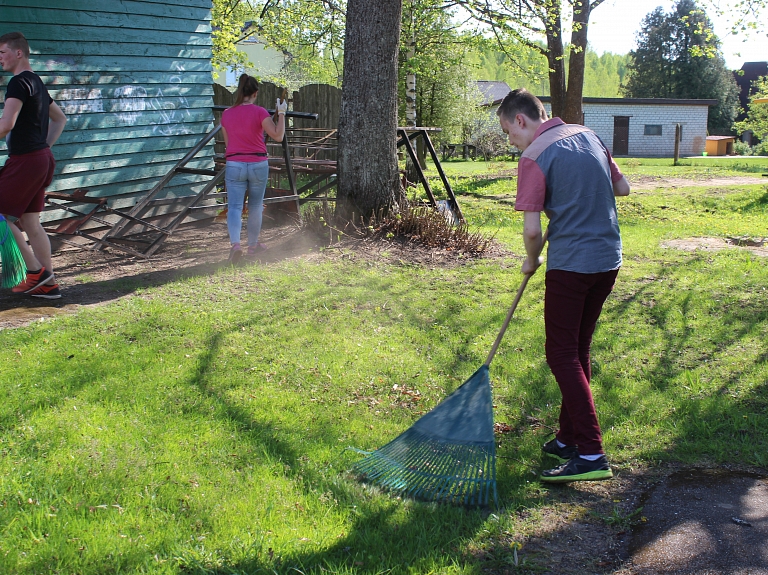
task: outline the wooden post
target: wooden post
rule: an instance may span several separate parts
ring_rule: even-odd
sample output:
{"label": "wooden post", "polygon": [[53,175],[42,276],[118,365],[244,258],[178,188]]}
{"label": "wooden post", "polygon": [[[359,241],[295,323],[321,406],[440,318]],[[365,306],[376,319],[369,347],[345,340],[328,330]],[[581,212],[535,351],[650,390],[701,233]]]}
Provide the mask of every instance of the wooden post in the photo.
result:
{"label": "wooden post", "polygon": [[675,134],[674,157],[674,166],[677,166],[679,162],[680,145],[681,135],[681,126],[678,122],[675,127]]}

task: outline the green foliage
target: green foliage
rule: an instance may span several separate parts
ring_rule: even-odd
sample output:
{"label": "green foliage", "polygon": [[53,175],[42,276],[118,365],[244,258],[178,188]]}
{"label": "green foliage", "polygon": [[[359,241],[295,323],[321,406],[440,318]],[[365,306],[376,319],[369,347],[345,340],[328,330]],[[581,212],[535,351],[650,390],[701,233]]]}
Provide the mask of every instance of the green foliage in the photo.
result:
{"label": "green foliage", "polygon": [[719,41],[712,31],[711,23],[703,10],[697,6],[694,0],[679,0],[668,15],[659,7],[645,17],[637,40],[638,48],[630,53],[629,76],[624,90],[626,96],[642,98],[683,98],[718,99],[718,104],[709,109],[708,128],[711,134],[724,134],[729,133],[739,108],[738,99],[738,88],[720,53]]}
{"label": "green foliage", "polygon": [[345,0],[267,0],[262,3],[255,0],[213,0],[212,21],[213,63],[216,70],[253,67],[245,53],[237,50],[237,43],[255,34],[266,44],[282,52],[286,59],[285,67],[276,74],[258,76],[264,79],[294,88],[310,83],[325,83],[340,86],[342,72]]}
{"label": "green foliage", "polygon": [[485,38],[469,56],[471,65],[475,68],[475,77],[480,80],[499,81],[505,81],[512,89],[524,87],[536,95],[549,95],[548,68],[546,59],[540,51],[520,42],[508,41],[509,47],[506,52],[499,49],[497,42]]}
{"label": "green foliage", "polygon": [[287,59],[287,64],[281,72],[266,79],[295,88],[311,83],[325,83],[340,87],[343,70],[343,61],[344,27],[346,7],[346,0],[268,0],[262,12],[263,16],[258,21],[258,35],[273,47],[283,52]]}
{"label": "green foliage", "polygon": [[741,156],[748,156],[752,155],[753,151],[751,146],[746,142],[739,140],[735,140],[733,147],[734,154]]}
{"label": "green foliage", "polygon": [[[547,62],[540,52],[520,43],[516,44],[508,51],[515,55],[513,59],[499,49],[495,43],[485,39],[473,53],[471,62],[476,68],[475,74],[478,79],[487,80],[504,81],[513,89],[523,87],[535,94],[545,96],[550,95]],[[585,65],[584,97],[620,97],[621,87],[627,72],[628,56],[609,53],[598,54],[588,48]],[[566,70],[570,57],[570,50],[566,55]]]}
{"label": "green foliage", "polygon": [[416,74],[416,116],[418,125],[442,127],[443,132],[435,135],[435,142],[459,141],[467,129],[468,124],[476,114],[476,107],[479,102],[479,94],[473,81],[473,73],[466,60],[475,43],[475,35],[457,30],[450,11],[446,11],[438,0],[407,0],[403,6],[403,10],[399,59],[399,114],[401,125],[405,125],[406,97],[406,78],[408,74]]}
{"label": "green foliage", "polygon": [[621,97],[621,86],[627,74],[629,59],[628,55],[615,54],[608,52],[599,55],[590,49],[586,52],[585,75],[583,97],[601,97],[614,98]]}
{"label": "green foliage", "polygon": [[253,34],[256,29],[249,29],[245,24],[256,16],[254,10],[248,0],[213,0],[211,25],[213,29],[212,36],[212,50],[213,54],[212,61],[214,68],[220,72],[232,67],[242,67],[250,64],[245,53],[237,51],[237,43]]}
{"label": "green foliage", "polygon": [[734,127],[739,134],[750,129],[756,137],[768,142],[768,103],[756,103],[755,99],[764,99],[768,98],[768,77],[764,76],[757,79],[754,83],[755,92],[750,97],[750,103],[748,104],[747,117],[744,121],[736,123]]}

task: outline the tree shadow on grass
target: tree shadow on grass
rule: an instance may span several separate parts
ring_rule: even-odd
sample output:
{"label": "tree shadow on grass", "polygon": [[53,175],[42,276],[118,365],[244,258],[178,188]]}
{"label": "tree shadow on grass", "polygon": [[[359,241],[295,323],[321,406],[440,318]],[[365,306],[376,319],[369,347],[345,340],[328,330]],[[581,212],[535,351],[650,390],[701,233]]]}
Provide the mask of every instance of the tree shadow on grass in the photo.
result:
{"label": "tree shadow on grass", "polygon": [[[624,325],[624,318],[633,317],[637,325],[644,322],[652,327],[653,337],[661,341],[650,357],[633,357],[631,349],[619,341],[613,344],[630,364],[620,369],[602,370],[598,374],[603,400],[613,404],[616,414],[624,411],[626,419],[632,420],[632,405],[620,408],[623,384],[619,371],[633,370],[656,391],[668,396],[666,407],[673,411],[659,416],[674,421],[674,427],[663,426],[673,439],[666,445],[638,455],[648,461],[680,458],[684,461],[703,460],[713,462],[733,461],[761,465],[768,465],[768,457],[750,454],[746,459],[738,455],[739,449],[747,448],[749,443],[739,429],[741,420],[748,417],[746,406],[754,403],[760,395],[753,390],[744,395],[741,389],[743,380],[759,378],[768,356],[764,351],[746,361],[731,365],[730,356],[743,353],[745,343],[758,336],[768,321],[768,312],[757,296],[750,306],[741,301],[740,291],[730,292],[727,282],[713,292],[680,292],[668,286],[677,282],[677,271],[695,269],[706,261],[705,256],[694,256],[675,266],[663,266],[657,269],[652,278],[627,297],[606,306],[601,324]],[[762,444],[756,451],[764,454],[768,448],[765,432],[760,432],[752,438]],[[623,425],[619,420],[602,422],[604,426]],[[594,354],[598,359],[602,353],[598,344]]]}
{"label": "tree shadow on grass", "polygon": [[[223,568],[216,569],[182,558],[184,570],[193,573],[304,573],[328,570],[333,572],[380,573],[387,569],[422,572],[419,565],[426,561],[423,571],[432,569],[435,556],[448,563],[461,563],[465,560],[456,541],[472,538],[485,520],[488,510],[441,506],[425,503],[392,501],[383,503],[356,482],[353,476],[333,472],[328,477],[306,463],[303,452],[290,438],[291,431],[255,420],[252,414],[231,402],[222,391],[207,384],[208,374],[212,369],[227,333],[234,333],[253,326],[259,319],[255,318],[231,326],[227,332],[219,331],[209,339],[194,375],[189,378],[189,383],[220,405],[220,417],[235,424],[240,434],[257,444],[273,458],[284,463],[288,475],[294,478],[301,476],[305,492],[310,493],[310,485],[320,493],[331,492],[339,504],[353,508],[351,522],[337,542],[324,549],[280,555],[262,546],[253,549],[250,556]],[[313,439],[332,449],[338,449],[337,438],[332,429],[321,429],[316,426],[313,430]],[[409,549],[415,540],[424,546],[425,552]],[[401,508],[407,505],[407,518],[403,521]]]}

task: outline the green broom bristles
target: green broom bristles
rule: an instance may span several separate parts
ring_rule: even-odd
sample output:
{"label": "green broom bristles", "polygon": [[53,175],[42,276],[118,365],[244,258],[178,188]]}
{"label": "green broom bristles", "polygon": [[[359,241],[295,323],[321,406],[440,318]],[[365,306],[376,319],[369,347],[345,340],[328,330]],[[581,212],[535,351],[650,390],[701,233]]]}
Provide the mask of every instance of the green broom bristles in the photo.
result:
{"label": "green broom bristles", "polygon": [[2,273],[0,277],[0,286],[3,288],[9,288],[14,287],[24,280],[26,273],[26,265],[8,223],[2,215],[0,215],[0,262],[2,265]]}

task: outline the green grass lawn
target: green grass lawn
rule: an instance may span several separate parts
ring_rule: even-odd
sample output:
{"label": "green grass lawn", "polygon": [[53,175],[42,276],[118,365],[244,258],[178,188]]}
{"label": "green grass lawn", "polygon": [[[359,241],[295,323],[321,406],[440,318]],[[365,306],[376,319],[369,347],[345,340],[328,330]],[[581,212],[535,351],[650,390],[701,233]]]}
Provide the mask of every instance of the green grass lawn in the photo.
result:
{"label": "green grass lawn", "polygon": [[[372,450],[389,441],[458,386],[482,364],[521,279],[519,257],[474,261],[443,268],[339,258],[233,269],[141,290],[137,296],[0,334],[0,573],[45,573],[481,573],[483,566],[472,553],[500,534],[521,532],[546,502],[549,491],[535,480],[544,463],[539,448],[557,422],[559,394],[543,357],[542,272],[533,277],[491,369],[497,419],[515,430],[500,438],[498,477],[500,508],[488,512],[399,500],[357,483],[347,472],[360,456],[348,447]],[[626,261],[594,337],[594,392],[607,450],[616,471],[666,462],[768,466],[768,262],[746,251],[684,252],[660,247],[663,240],[696,236],[767,236],[768,187],[755,185],[713,190],[694,188],[661,189],[618,200]],[[522,220],[511,203],[513,180],[468,177],[451,161],[449,169],[466,218],[519,255]],[[512,562],[512,549],[498,561]]]}

